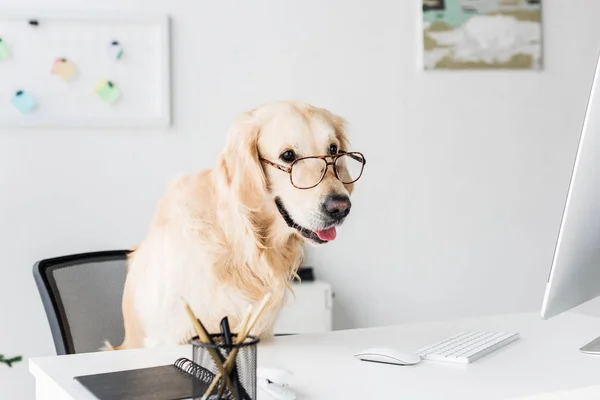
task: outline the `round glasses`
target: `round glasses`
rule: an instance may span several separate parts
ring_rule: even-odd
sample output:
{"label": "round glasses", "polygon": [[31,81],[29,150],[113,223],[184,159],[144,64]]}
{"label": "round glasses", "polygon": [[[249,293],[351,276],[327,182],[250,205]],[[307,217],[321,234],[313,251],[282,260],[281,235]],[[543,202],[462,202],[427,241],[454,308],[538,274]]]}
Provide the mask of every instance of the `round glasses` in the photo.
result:
{"label": "round glasses", "polygon": [[335,155],[317,156],[309,156],[296,159],[289,167],[278,164],[265,159],[261,158],[262,161],[282,171],[287,172],[290,176],[291,185],[299,189],[309,189],[318,185],[324,178],[330,165],[333,167],[336,178],[345,184],[351,184],[357,181],[361,177],[366,161],[362,153],[356,152],[341,152]]}

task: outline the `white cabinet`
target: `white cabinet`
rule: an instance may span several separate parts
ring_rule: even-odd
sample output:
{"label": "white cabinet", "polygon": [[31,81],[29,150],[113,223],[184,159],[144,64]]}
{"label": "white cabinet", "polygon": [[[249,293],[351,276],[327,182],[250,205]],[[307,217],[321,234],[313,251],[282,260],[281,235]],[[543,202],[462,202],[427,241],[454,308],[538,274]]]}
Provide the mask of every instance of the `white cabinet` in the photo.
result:
{"label": "white cabinet", "polygon": [[289,293],[287,305],[283,308],[276,322],[274,330],[274,334],[293,334],[327,332],[332,330],[333,293],[330,284],[317,280],[312,282],[294,283],[292,287],[296,297]]}

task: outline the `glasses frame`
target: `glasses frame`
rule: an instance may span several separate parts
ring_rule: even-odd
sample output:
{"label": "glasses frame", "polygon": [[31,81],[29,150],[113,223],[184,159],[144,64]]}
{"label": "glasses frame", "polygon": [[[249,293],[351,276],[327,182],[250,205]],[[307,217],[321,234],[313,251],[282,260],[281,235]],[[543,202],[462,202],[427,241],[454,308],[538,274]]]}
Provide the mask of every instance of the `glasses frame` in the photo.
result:
{"label": "glasses frame", "polygon": [[[352,184],[359,180],[363,173],[366,164],[366,160],[363,154],[359,152],[343,152],[341,151],[334,155],[324,155],[300,157],[292,162],[289,167],[271,161],[260,157],[261,161],[281,171],[288,173],[290,178],[290,182],[294,188],[305,190],[313,188],[319,185],[322,181],[327,173],[329,166],[332,166],[336,178],[345,184]],[[298,162],[307,159],[317,159],[325,161],[326,165],[321,176],[315,185],[308,187],[300,187],[294,184],[292,177],[292,172],[294,165]],[[336,166],[336,161],[343,156],[348,156],[352,157],[354,155],[359,156],[362,160],[362,167],[358,177],[350,182],[345,182],[339,177]],[[331,158],[331,162],[327,160]]]}

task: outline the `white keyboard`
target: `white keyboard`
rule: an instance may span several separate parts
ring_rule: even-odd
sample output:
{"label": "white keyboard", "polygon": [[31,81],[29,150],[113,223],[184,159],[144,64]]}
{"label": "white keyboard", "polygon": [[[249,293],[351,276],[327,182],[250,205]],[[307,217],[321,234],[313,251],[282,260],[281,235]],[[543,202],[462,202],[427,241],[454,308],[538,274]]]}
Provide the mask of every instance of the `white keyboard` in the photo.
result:
{"label": "white keyboard", "polygon": [[422,347],[415,353],[424,360],[442,361],[468,364],[483,356],[488,354],[518,339],[519,333],[491,332],[483,332],[471,331],[461,333],[434,344]]}

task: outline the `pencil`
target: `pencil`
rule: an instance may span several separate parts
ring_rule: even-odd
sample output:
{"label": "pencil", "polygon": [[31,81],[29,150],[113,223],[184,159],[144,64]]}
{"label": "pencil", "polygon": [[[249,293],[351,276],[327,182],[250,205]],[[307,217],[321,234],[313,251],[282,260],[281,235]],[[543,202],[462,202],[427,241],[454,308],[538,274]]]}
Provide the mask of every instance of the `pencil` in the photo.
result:
{"label": "pencil", "polygon": [[249,305],[247,309],[246,313],[239,326],[236,341],[237,344],[237,338],[239,338],[246,329],[252,315],[252,309],[253,309],[252,305]]}
{"label": "pencil", "polygon": [[248,325],[243,338],[241,339],[240,344],[244,342],[246,338],[254,327],[254,326],[257,322],[260,316],[266,307],[268,303],[272,296],[269,292],[263,299],[256,312],[253,316],[248,324]]}

